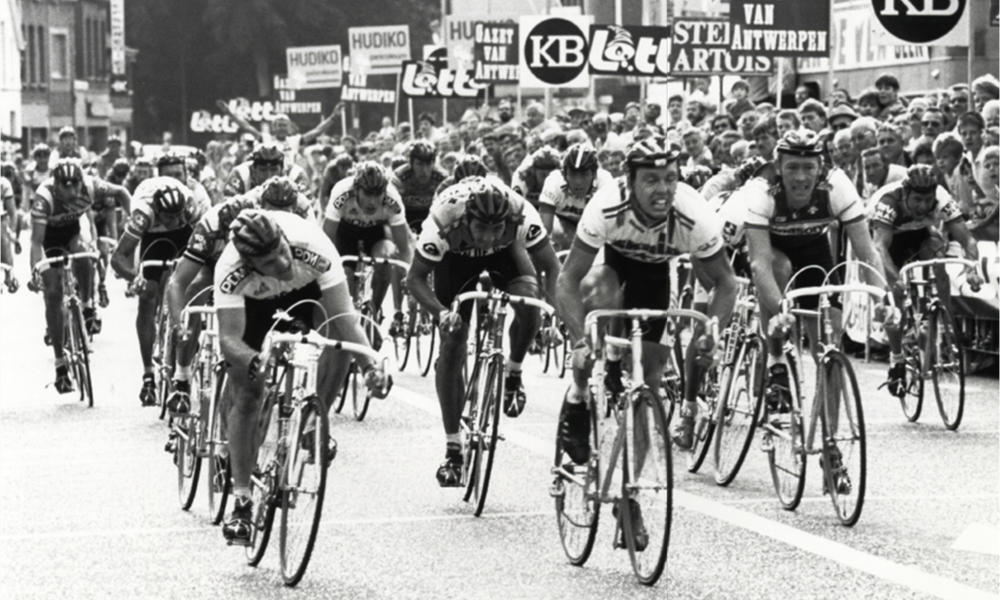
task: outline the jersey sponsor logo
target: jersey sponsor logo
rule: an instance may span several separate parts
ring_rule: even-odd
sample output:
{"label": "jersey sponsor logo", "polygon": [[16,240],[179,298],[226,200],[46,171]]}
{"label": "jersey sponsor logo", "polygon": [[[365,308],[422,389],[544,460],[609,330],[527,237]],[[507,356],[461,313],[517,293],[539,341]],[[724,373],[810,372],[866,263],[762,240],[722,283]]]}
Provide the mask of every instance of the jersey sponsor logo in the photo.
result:
{"label": "jersey sponsor logo", "polygon": [[241,266],[241,267],[232,272],[224,278],[222,282],[219,286],[219,290],[225,294],[230,294],[234,293],[236,289],[250,274],[250,269],[246,266]]}
{"label": "jersey sponsor logo", "polygon": [[337,198],[334,202],[334,208],[339,210],[343,208],[346,202],[349,198],[351,194],[343,194]]}
{"label": "jersey sponsor logo", "polygon": [[311,267],[321,272],[327,272],[331,267],[331,261],[305,248],[292,246],[291,250],[294,258],[307,264]]}
{"label": "jersey sponsor logo", "polygon": [[44,199],[39,199],[34,202],[32,209],[33,213],[40,216],[48,214],[48,204]]}
{"label": "jersey sponsor logo", "polygon": [[731,240],[737,233],[737,224],[727,221],[723,228],[723,234],[727,240]]}
{"label": "jersey sponsor logo", "polygon": [[896,216],[896,212],[894,208],[885,202],[880,202],[876,207],[874,213],[873,220],[880,221],[890,224],[894,222]]}
{"label": "jersey sponsor logo", "polygon": [[382,201],[382,205],[388,209],[391,214],[397,214],[401,212],[401,205],[392,198],[387,195],[385,195]]}
{"label": "jersey sponsor logo", "polygon": [[440,256],[441,252],[437,245],[430,243],[425,243],[422,248],[424,253],[431,256]]}
{"label": "jersey sponsor logo", "polygon": [[703,244],[694,251],[698,253],[704,252],[708,250],[717,245],[719,240],[717,236],[713,236],[709,241]]}
{"label": "jersey sponsor logo", "polygon": [[271,291],[271,287],[267,285],[266,281],[261,280],[254,291],[253,290],[253,295],[258,297],[262,296],[268,292]]}
{"label": "jersey sponsor logo", "polygon": [[129,225],[135,230],[141,232],[145,232],[151,226],[151,221],[148,215],[136,209],[132,214]]}
{"label": "jersey sponsor logo", "polygon": [[209,243],[205,235],[199,231],[195,231],[190,238],[187,246],[187,250],[192,253],[198,255],[204,255],[208,250]]}
{"label": "jersey sponsor logo", "polygon": [[539,237],[543,232],[542,226],[535,224],[530,226],[526,237],[527,241],[532,241]]}

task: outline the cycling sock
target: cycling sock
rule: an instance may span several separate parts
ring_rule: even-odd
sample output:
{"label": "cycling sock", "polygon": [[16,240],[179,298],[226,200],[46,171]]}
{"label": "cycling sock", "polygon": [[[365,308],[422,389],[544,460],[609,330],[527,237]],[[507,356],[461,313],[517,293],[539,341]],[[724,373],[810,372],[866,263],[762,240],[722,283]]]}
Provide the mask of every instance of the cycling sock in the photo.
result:
{"label": "cycling sock", "polygon": [[890,353],[890,364],[893,365],[899,364],[904,362],[905,358],[903,353]]}
{"label": "cycling sock", "polygon": [[457,433],[453,434],[446,434],[446,443],[449,447],[453,445],[460,448],[461,446],[461,434]]}
{"label": "cycling sock", "polygon": [[153,373],[151,368],[148,372],[144,372],[143,377],[143,381],[151,381],[155,379],[154,373]]}
{"label": "cycling sock", "polygon": [[65,367],[67,363],[65,356],[60,356],[62,357],[56,357],[55,360],[55,366],[57,369],[61,367]]}
{"label": "cycling sock", "polygon": [[446,445],[446,457],[461,456],[461,443],[456,443],[448,442]]}
{"label": "cycling sock", "polygon": [[522,368],[522,362],[515,362],[508,358],[507,365],[507,369],[508,373],[520,373]]}
{"label": "cycling sock", "polygon": [[143,378],[153,378],[154,376],[154,367],[152,366],[147,366],[149,367],[144,367],[144,371]]}
{"label": "cycling sock", "polygon": [[246,500],[250,499],[251,495],[249,487],[234,487],[233,490],[234,497],[239,498]]}
{"label": "cycling sock", "polygon": [[191,374],[191,369],[190,365],[186,366],[178,366],[175,373],[174,378],[177,381],[189,381]]}
{"label": "cycling sock", "polygon": [[775,365],[782,364],[787,366],[787,357],[783,354],[776,356],[768,353],[767,359],[767,363],[769,368]]}

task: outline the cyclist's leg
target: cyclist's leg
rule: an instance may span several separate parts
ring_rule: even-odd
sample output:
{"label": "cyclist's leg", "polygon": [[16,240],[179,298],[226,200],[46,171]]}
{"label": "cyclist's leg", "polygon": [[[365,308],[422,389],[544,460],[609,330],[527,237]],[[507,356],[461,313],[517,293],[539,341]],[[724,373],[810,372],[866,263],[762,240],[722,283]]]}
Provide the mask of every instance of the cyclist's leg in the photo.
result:
{"label": "cyclist's leg", "polygon": [[[92,297],[94,288],[93,284],[95,271],[94,261],[88,260],[76,260],[74,264],[74,272],[77,282],[77,291],[84,307],[85,313],[89,310],[93,312]],[[70,252],[84,252],[93,250],[92,227],[88,218],[84,214],[80,220],[80,232],[72,241],[70,245]]]}
{"label": "cyclist's leg", "polygon": [[[255,462],[259,440],[257,434],[264,387],[263,377],[253,381],[249,381],[246,373],[238,373],[230,369],[223,394],[227,399],[224,403],[230,405],[226,420],[229,457],[232,479],[234,506],[238,508],[250,500],[250,481]],[[228,522],[223,534],[228,538],[231,534]],[[235,523],[234,529],[240,529],[240,523]],[[230,523],[237,519],[233,518]]]}
{"label": "cyclist's leg", "polygon": [[[397,278],[397,270],[388,264],[375,265],[372,281],[372,302],[375,308],[381,309],[391,281]],[[397,249],[391,240],[383,238],[373,243],[370,250],[366,250],[375,258],[395,258]],[[399,303],[394,300],[394,306],[398,311]]]}
{"label": "cyclist's leg", "polygon": [[[906,394],[906,375],[905,358],[902,343],[905,332],[903,328],[903,323],[899,327],[885,327],[890,353],[888,379],[889,393],[900,398]],[[926,230],[911,232],[898,232],[894,235],[892,243],[889,248],[890,258],[898,268],[913,259],[933,258],[933,252],[931,248],[924,249],[925,242],[929,237]],[[905,291],[898,286],[894,286],[893,293],[896,306],[902,307],[905,299]],[[905,326],[916,327],[917,323],[912,323]]]}

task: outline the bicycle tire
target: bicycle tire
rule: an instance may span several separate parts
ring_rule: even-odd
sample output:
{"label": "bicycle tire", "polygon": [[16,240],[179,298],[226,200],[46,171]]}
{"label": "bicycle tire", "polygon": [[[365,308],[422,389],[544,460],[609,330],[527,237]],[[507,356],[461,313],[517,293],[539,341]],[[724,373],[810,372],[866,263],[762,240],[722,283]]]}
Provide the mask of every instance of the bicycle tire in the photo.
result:
{"label": "bicycle tire", "polygon": [[352,368],[351,377],[353,389],[351,394],[354,419],[359,422],[363,421],[368,411],[372,396],[371,392],[364,383],[363,376],[361,370],[356,363],[352,363]]}
{"label": "bicycle tire", "polygon": [[947,430],[956,431],[960,425],[964,414],[965,394],[965,353],[950,312],[942,305],[938,305],[932,312],[928,341],[932,353],[930,358],[931,373],[935,397],[941,418]]}
{"label": "bicycle tire", "polygon": [[157,383],[156,401],[160,409],[159,417],[162,421],[166,417],[167,409],[167,397],[170,391],[169,362],[171,352],[166,307],[162,305],[156,316],[157,322],[157,337],[158,343],[154,343],[154,361]]}
{"label": "bicycle tire", "polygon": [[[906,394],[899,399],[904,416],[910,422],[916,422],[921,415],[925,390],[924,365],[925,355],[917,340],[908,336],[904,336],[902,347],[906,369]],[[919,327],[915,322],[913,327]]]}
{"label": "bicycle tire", "polygon": [[560,321],[560,330],[563,337],[562,349],[562,359],[560,362],[559,378],[564,378],[568,369],[571,367],[572,359],[572,352],[570,348],[570,341],[569,336],[565,329],[565,327]]}
{"label": "bicycle tire", "polygon": [[685,453],[688,472],[695,473],[699,470],[708,455],[715,432],[716,424],[716,415],[720,390],[720,377],[729,377],[732,369],[724,369],[712,368],[705,372],[701,388],[697,394],[698,414],[695,425],[692,447],[690,451]]}
{"label": "bicycle tire", "polygon": [[482,405],[483,410],[479,411],[479,428],[481,443],[476,458],[475,468],[476,476],[476,486],[472,493],[475,503],[474,516],[480,516],[484,510],[496,453],[497,444],[499,440],[498,431],[500,416],[504,395],[504,360],[500,355],[491,359],[483,392],[486,396],[486,400]]}
{"label": "bicycle tire", "polygon": [[432,367],[434,360],[434,353],[438,327],[425,311],[421,311],[421,323],[416,350],[418,366],[422,377],[426,377]]}
{"label": "bicycle tire", "polygon": [[635,446],[630,448],[627,441],[621,464],[632,464],[632,481],[627,469],[622,473],[622,498],[619,503],[623,517],[624,535],[634,573],[641,584],[653,586],[661,575],[666,564],[672,520],[672,505],[673,475],[671,449],[665,412],[661,400],[647,387],[636,389],[631,409],[635,411],[634,424],[631,441]]}
{"label": "bicycle tire", "polygon": [[755,334],[750,334],[743,341],[737,353],[736,362],[719,406],[713,446],[713,457],[715,469],[715,480],[718,486],[728,486],[736,477],[746,457],[752,442],[762,402],[763,374],[765,351],[761,338]]}
{"label": "bicycle tire", "polygon": [[[295,435],[285,455],[285,463],[281,469],[281,498],[280,549],[282,574],[285,585],[291,587],[297,585],[303,576],[307,567],[317,539],[328,474],[327,453],[329,430],[326,406],[318,396],[311,396],[303,399],[301,409],[295,412],[288,425],[288,431]],[[314,421],[314,435],[307,435],[310,418]]]}
{"label": "bicycle tire", "polygon": [[75,375],[80,392],[80,401],[87,401],[88,407],[92,408],[94,400],[89,355],[89,346],[81,308],[78,304],[73,311],[73,329],[75,333],[72,345],[73,360]]}
{"label": "bicycle tire", "polygon": [[231,491],[231,478],[222,417],[223,408],[222,403],[225,378],[225,371],[221,364],[212,368],[217,370],[215,388],[213,392],[215,398],[212,407],[212,414],[210,418],[210,432],[206,442],[206,451],[208,462],[207,494],[208,498],[210,520],[213,525],[219,525],[222,521],[228,497]]}
{"label": "bicycle tire", "polygon": [[198,452],[198,417],[186,416],[173,417],[172,426],[177,434],[175,447],[174,460],[177,470],[178,496],[182,511],[186,511],[190,509],[196,496],[201,465],[201,458]]}
{"label": "bicycle tire", "polygon": [[[352,360],[342,386],[340,394],[334,398],[334,403],[333,408],[335,413],[340,414],[345,406],[348,396],[352,390],[352,377],[354,373],[355,364]],[[352,406],[354,402],[352,399]]]}
{"label": "bicycle tire", "polygon": [[[578,465],[566,456],[562,446],[561,437],[557,434],[554,467],[557,473],[550,493],[554,498],[558,529],[563,549],[570,563],[575,566],[583,566],[591,555],[598,530],[601,503],[593,492],[597,484],[599,473],[596,404],[591,402],[590,407],[592,456],[586,465]],[[583,477],[583,485],[560,474],[560,470],[569,471],[571,475],[576,476],[582,471]]]}
{"label": "bicycle tire", "polygon": [[405,309],[405,334],[394,338],[394,348],[398,371],[402,372],[406,368],[410,356],[413,338],[418,326],[419,307],[416,306],[415,302],[408,294],[404,294],[402,305]]}
{"label": "bicycle tire", "polygon": [[[823,465],[824,487],[829,493],[838,518],[844,526],[854,526],[860,517],[864,502],[866,487],[866,437],[862,404],[856,377],[849,360],[839,351],[831,350],[823,358],[824,376],[822,390],[824,401],[820,412],[823,432]],[[839,461],[844,472],[843,478],[837,478],[830,467],[832,454],[839,454]],[[832,408],[830,400],[834,397],[836,406]]]}
{"label": "bicycle tire", "polygon": [[276,392],[272,391],[265,400],[257,433],[261,440],[256,457],[250,488],[254,514],[251,542],[245,549],[248,566],[257,566],[263,558],[270,540],[278,500],[278,452],[281,435],[280,426],[280,406]]}
{"label": "bicycle tire", "polygon": [[803,418],[801,411],[801,395],[797,373],[798,369],[793,358],[789,355],[789,383],[793,406],[789,412],[772,415],[765,409],[763,418],[774,426],[775,421],[780,423],[781,436],[765,430],[765,444],[770,444],[766,452],[773,485],[779,501],[785,510],[794,510],[798,507],[804,491],[806,471],[806,463]]}

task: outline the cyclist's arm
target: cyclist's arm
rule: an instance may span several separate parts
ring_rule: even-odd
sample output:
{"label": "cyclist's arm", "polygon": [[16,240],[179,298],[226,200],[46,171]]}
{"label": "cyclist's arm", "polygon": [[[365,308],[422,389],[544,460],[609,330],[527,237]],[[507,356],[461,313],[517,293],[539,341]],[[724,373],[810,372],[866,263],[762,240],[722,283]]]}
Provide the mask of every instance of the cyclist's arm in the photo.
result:
{"label": "cyclist's arm", "polygon": [[779,314],[782,293],[779,288],[773,272],[774,252],[770,239],[770,233],[767,228],[747,227],[745,232],[753,281],[757,291],[759,301],[765,314],[774,315]]}
{"label": "cyclist's arm", "polygon": [[[320,301],[328,316],[339,316],[330,320],[325,331],[319,332],[330,339],[349,342],[366,346],[371,346],[361,325],[346,280],[322,291]],[[370,358],[360,356],[355,358],[363,366],[369,364],[376,366]]]}
{"label": "cyclist's arm", "polygon": [[397,258],[402,261],[407,263],[411,263],[413,259],[413,250],[410,239],[410,229],[404,222],[403,224],[391,226],[390,231],[393,240],[398,252]]}
{"label": "cyclist's arm", "polygon": [[243,341],[246,324],[245,307],[219,308],[216,312],[219,331],[219,342],[224,357],[229,366],[229,374],[242,377],[245,382],[251,362],[259,353]]}
{"label": "cyclist's arm", "polygon": [[713,292],[707,311],[707,316],[718,318],[720,329],[726,327],[729,321],[738,291],[738,287],[732,267],[729,262],[726,250],[724,246],[720,250],[710,257],[700,259],[692,256],[691,261],[698,280],[706,286],[706,291]]}
{"label": "cyclist's arm", "polygon": [[187,296],[186,291],[191,283],[201,270],[202,265],[192,260],[186,256],[182,256],[178,262],[169,280],[166,293],[171,323],[179,324],[181,312],[187,303]]}
{"label": "cyclist's arm", "polygon": [[437,265],[418,254],[414,258],[407,275],[406,282],[407,288],[421,306],[436,316],[448,308],[441,303],[432,289],[428,281],[429,276],[434,270]]}
{"label": "cyclist's arm", "polygon": [[301,140],[301,144],[303,147],[310,144],[318,138],[318,136],[325,132],[328,127],[332,124],[337,117],[344,109],[344,103],[338,103],[331,115],[320,122],[316,127],[309,131],[302,134]]}
{"label": "cyclist's arm", "polygon": [[553,231],[554,218],[555,214],[555,207],[549,204],[541,203],[538,208],[539,215],[546,231],[550,233]]}
{"label": "cyclist's arm", "polygon": [[557,285],[561,264],[551,243],[551,239],[547,236],[543,240],[528,248],[528,253],[540,277],[544,274],[542,281],[544,285],[544,295],[542,299],[553,303],[557,296]]}
{"label": "cyclist's arm", "polygon": [[227,115],[243,130],[253,135],[258,141],[263,138],[262,133],[247,121],[238,116],[235,112],[231,111],[227,103],[219,99],[216,104]]}
{"label": "cyclist's arm", "polygon": [[337,233],[339,228],[339,221],[334,221],[329,218],[324,218],[323,225],[323,230],[332,243],[336,246],[337,237]]}
{"label": "cyclist's arm", "polygon": [[[885,276],[885,268],[883,264],[881,253],[876,250],[865,219],[863,219],[843,225],[852,249],[860,261],[874,268],[876,273]],[[881,285],[881,279],[872,276],[868,269],[861,269],[865,272],[862,276],[862,280],[868,280],[871,285]]]}
{"label": "cyclist's arm", "polygon": [[136,277],[138,273],[134,260],[135,251],[139,243],[139,238],[133,234],[127,229],[120,238],[117,246],[111,260],[111,266],[117,275],[129,282],[133,281]]}
{"label": "cyclist's arm", "polygon": [[971,232],[962,218],[957,218],[945,223],[948,231],[949,237],[959,243],[965,252],[965,258],[972,261],[978,261],[979,257],[977,241],[971,234]]}
{"label": "cyclist's arm", "polygon": [[586,244],[577,237],[573,242],[570,252],[562,268],[557,281],[556,302],[559,313],[567,327],[571,340],[576,343],[585,336],[584,323],[584,301],[581,290],[581,282],[590,269],[598,250]]}
{"label": "cyclist's arm", "polygon": [[47,223],[33,218],[32,225],[31,248],[30,254],[31,264],[33,269],[44,257],[44,240],[46,235]]}
{"label": "cyclist's arm", "polygon": [[111,194],[122,208],[125,214],[127,215],[131,214],[131,195],[124,186],[108,183],[104,184],[111,189]]}
{"label": "cyclist's arm", "polygon": [[899,268],[894,263],[889,252],[894,236],[892,229],[886,227],[874,226],[874,239],[873,244],[875,248],[880,255],[887,284],[891,290],[896,284],[899,277]]}

